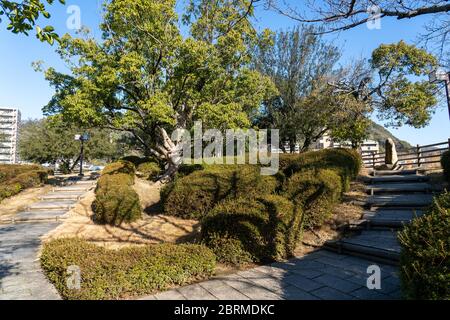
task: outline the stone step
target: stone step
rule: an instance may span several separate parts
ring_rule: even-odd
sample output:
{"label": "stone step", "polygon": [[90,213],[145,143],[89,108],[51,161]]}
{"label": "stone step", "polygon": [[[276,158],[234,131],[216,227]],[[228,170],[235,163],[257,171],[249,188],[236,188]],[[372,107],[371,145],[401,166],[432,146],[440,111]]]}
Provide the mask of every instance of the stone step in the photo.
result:
{"label": "stone step", "polygon": [[0,223],[15,223],[20,222],[37,221],[46,220],[44,221],[53,220],[62,220],[64,219],[63,215],[67,213],[67,211],[60,211],[62,210],[55,211],[29,211],[21,212],[11,217],[0,219]]}
{"label": "stone step", "polygon": [[402,183],[421,182],[425,182],[429,180],[429,177],[428,177],[424,175],[413,174],[409,175],[397,175],[377,176],[368,178],[368,182],[373,184],[376,183],[384,183],[395,182]]}
{"label": "stone step", "polygon": [[368,258],[390,264],[397,265],[399,260],[401,247],[398,241],[396,231],[378,231],[372,230],[370,231],[364,231],[360,234],[353,237],[334,241],[330,241],[326,243],[326,248],[341,253]]}
{"label": "stone step", "polygon": [[53,192],[55,193],[50,193],[41,197],[41,200],[76,200],[80,199],[85,192]]}
{"label": "stone step", "polygon": [[381,227],[387,227],[398,228],[402,227],[406,224],[410,223],[414,218],[422,216],[425,212],[423,210],[401,209],[379,209],[372,211],[364,211],[363,218],[368,226]]}
{"label": "stone step", "polygon": [[30,211],[47,210],[70,210],[76,203],[76,201],[73,201],[68,200],[64,201],[44,201],[35,203],[28,207],[29,212]]}
{"label": "stone step", "polygon": [[77,185],[94,185],[96,182],[96,180],[81,180],[79,181],[78,181],[74,184]]}
{"label": "stone step", "polygon": [[402,183],[390,182],[385,183],[380,183],[368,185],[366,186],[366,190],[369,194],[390,193],[395,193],[416,192],[421,192],[425,193],[429,192],[434,188],[429,183],[421,182]]}
{"label": "stone step", "polygon": [[432,202],[433,198],[433,194],[399,194],[395,195],[379,195],[369,196],[365,203],[369,207],[393,207],[416,208],[421,208],[429,206]]}
{"label": "stone step", "polygon": [[371,172],[372,176],[384,176],[403,175],[415,175],[419,173],[419,172],[423,170],[420,168],[412,168],[414,169],[396,170],[376,170]]}
{"label": "stone step", "polygon": [[53,192],[58,193],[62,192],[67,193],[73,193],[86,192],[92,189],[93,189],[94,186],[69,186],[65,187],[58,187],[53,189]]}

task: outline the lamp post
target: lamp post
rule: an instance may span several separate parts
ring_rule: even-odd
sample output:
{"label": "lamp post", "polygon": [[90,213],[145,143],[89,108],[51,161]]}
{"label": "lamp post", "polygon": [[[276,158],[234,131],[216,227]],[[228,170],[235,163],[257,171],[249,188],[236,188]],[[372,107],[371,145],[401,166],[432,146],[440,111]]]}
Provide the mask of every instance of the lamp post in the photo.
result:
{"label": "lamp post", "polygon": [[75,135],[75,140],[80,141],[81,143],[80,158],[79,156],[80,162],[80,167],[79,176],[82,177],[84,176],[83,171],[84,150],[84,142],[89,140],[89,135],[86,133],[81,134],[83,135]]}
{"label": "lamp post", "polygon": [[449,118],[450,116],[450,72],[446,72],[443,68],[438,68],[434,70],[429,74],[429,80],[431,83],[435,83],[444,82],[445,84],[447,102],[449,114]]}

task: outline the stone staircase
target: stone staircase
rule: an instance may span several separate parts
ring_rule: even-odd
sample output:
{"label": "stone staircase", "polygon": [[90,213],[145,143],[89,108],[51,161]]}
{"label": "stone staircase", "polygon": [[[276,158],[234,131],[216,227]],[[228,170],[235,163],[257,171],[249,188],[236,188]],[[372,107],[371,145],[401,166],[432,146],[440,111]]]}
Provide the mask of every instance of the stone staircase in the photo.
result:
{"label": "stone staircase", "polygon": [[72,177],[63,181],[60,186],[54,187],[52,191],[45,195],[40,197],[40,201],[36,202],[29,206],[23,211],[18,213],[11,217],[0,218],[0,224],[27,222],[34,222],[54,220],[58,221],[64,219],[64,215],[74,207],[75,205],[87,192],[95,187],[96,180],[88,177],[79,178],[77,177]]}
{"label": "stone staircase", "polygon": [[357,233],[350,237],[326,243],[326,249],[349,255],[357,256],[397,266],[400,256],[400,245],[397,239],[397,232],[416,217],[423,215],[425,208],[431,204],[433,197],[433,187],[429,182],[429,178],[417,170],[387,170],[385,171],[373,171],[366,181],[366,191],[369,195],[364,204],[365,209],[362,219],[349,226]]}

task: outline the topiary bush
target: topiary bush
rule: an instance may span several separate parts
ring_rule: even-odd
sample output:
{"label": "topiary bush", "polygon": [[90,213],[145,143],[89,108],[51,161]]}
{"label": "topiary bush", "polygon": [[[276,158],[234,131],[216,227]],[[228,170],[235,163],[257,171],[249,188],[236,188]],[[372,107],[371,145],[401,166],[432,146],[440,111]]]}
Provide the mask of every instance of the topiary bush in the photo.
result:
{"label": "topiary bush", "polygon": [[313,169],[333,169],[338,173],[341,178],[343,191],[349,190],[350,181],[358,176],[362,166],[362,161],[360,156],[354,149],[334,148],[336,149],[325,149],[318,151],[307,152],[300,154],[284,154],[280,155],[280,169],[285,174],[287,178],[298,172]]}
{"label": "topiary bush", "polygon": [[405,298],[410,299],[418,299],[423,300],[434,299],[450,299],[450,193],[447,192],[435,198],[434,202],[425,215],[415,219],[399,233],[399,240],[402,247],[400,259],[400,276],[402,288]]}
{"label": "topiary bush", "polygon": [[133,182],[132,177],[126,174],[118,174],[110,176],[108,175],[100,177],[95,193],[96,197],[92,205],[93,210],[95,214],[94,218],[97,223],[104,223],[112,225],[120,225],[124,222],[127,223],[135,221],[141,218],[141,209],[139,197],[132,187]]}
{"label": "topiary bush", "polygon": [[158,163],[154,162],[144,162],[146,163],[142,163],[137,166],[137,174],[141,177],[147,180],[153,180],[157,178],[161,173],[161,169]]}
{"label": "topiary bush", "polygon": [[196,171],[189,175],[176,179],[173,185],[164,189],[162,193],[162,199],[164,206],[164,211],[166,214],[189,219],[200,219],[206,215],[216,204],[225,199],[234,199],[242,196],[253,197],[272,193],[276,190],[278,183],[274,177],[268,176],[261,176],[259,167],[250,165],[232,166],[212,166],[200,171]]}
{"label": "topiary bush", "polygon": [[135,169],[134,165],[130,162],[120,160],[120,161],[110,164],[103,170],[102,175],[98,180],[95,192],[96,198],[93,203],[92,207],[94,214],[94,218],[97,223],[103,223],[117,226],[123,223],[129,223],[137,220],[141,218],[142,213],[139,196],[133,188]]}
{"label": "topiary bush", "polygon": [[445,151],[447,152],[443,153],[441,160],[441,164],[444,171],[444,176],[447,182],[450,184],[450,151]]}
{"label": "topiary bush", "polygon": [[102,171],[102,175],[111,175],[121,173],[130,175],[134,177],[136,168],[132,162],[127,161],[123,160],[119,160],[119,161],[108,164]]}
{"label": "topiary bush", "polygon": [[316,170],[310,169],[306,171],[300,171],[289,178],[285,183],[283,187],[283,195],[292,201],[298,206],[303,208],[305,215],[305,219],[304,226],[308,228],[314,228],[322,226],[325,221],[331,216],[333,207],[339,200],[342,192],[341,179],[337,172],[333,169],[320,169]]}
{"label": "topiary bush", "polygon": [[236,199],[229,199],[217,205],[202,221],[201,236],[202,242],[213,250],[219,261],[226,263],[239,264],[250,262],[261,262],[278,261],[291,257],[301,234],[302,215],[299,207],[294,206],[292,202],[278,195],[266,195],[256,198],[243,197]]}
{"label": "topiary bush", "polygon": [[[176,285],[182,285],[207,278],[213,275],[216,263],[214,254],[207,248],[203,246],[190,244],[160,244],[126,248],[118,250],[110,250],[76,238],[54,240],[44,244],[40,259],[42,268],[50,280],[64,299],[83,300],[112,299],[127,298],[133,296],[150,294],[170,288]],[[68,289],[67,280],[71,275],[68,271],[69,266],[79,266],[81,274],[81,289]]]}

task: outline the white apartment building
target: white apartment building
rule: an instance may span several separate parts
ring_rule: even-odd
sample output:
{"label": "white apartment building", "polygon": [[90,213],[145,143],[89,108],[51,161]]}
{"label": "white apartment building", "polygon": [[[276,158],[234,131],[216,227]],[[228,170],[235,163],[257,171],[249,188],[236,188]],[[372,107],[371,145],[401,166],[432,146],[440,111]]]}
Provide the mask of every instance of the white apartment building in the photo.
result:
{"label": "white apartment building", "polygon": [[0,132],[4,139],[1,139],[0,144],[0,164],[13,164],[18,163],[18,148],[19,130],[21,118],[21,114],[18,109],[6,108],[0,108]]}

